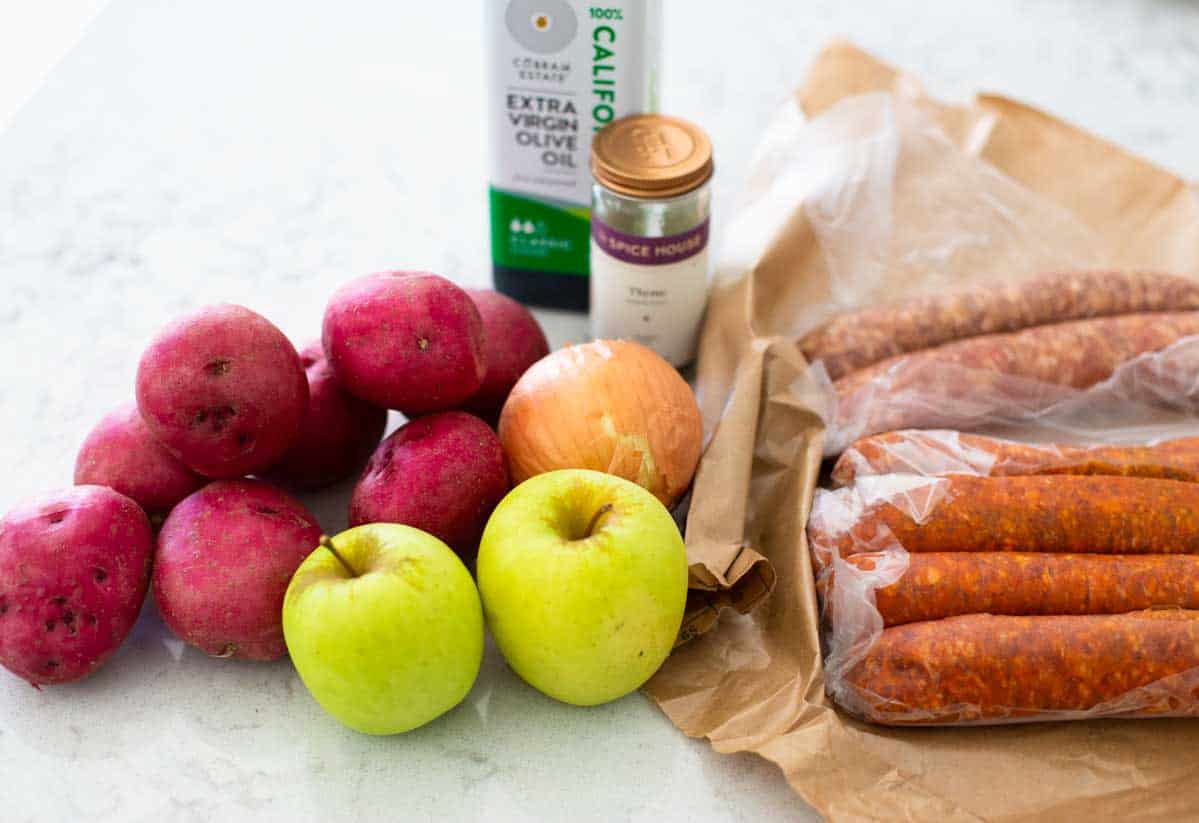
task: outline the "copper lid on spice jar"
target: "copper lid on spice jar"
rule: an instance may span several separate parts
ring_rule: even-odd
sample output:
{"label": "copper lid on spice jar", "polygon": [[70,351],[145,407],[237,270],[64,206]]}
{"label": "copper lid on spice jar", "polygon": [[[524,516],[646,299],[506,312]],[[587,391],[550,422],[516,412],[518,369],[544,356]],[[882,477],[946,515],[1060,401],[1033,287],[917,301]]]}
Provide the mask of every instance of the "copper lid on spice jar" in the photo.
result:
{"label": "copper lid on spice jar", "polygon": [[699,187],[711,177],[713,170],[711,143],[704,131],[694,124],[679,118],[656,114],[642,114],[625,117],[608,124],[595,135],[592,142],[591,167],[595,180],[604,187],[623,195],[639,198],[667,198],[683,194]]}

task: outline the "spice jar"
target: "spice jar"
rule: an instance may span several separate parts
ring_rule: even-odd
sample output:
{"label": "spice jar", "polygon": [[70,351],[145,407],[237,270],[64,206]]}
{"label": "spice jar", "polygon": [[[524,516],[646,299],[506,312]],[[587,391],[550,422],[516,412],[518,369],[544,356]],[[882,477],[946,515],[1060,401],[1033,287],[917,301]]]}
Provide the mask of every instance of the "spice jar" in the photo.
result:
{"label": "spice jar", "polygon": [[591,223],[590,284],[591,329],[597,339],[633,339],[655,350],[675,366],[684,366],[693,359],[708,292],[708,252],[712,150],[708,136],[697,126],[682,119],[654,114],[625,117],[604,127],[593,137],[591,160],[593,178]]}

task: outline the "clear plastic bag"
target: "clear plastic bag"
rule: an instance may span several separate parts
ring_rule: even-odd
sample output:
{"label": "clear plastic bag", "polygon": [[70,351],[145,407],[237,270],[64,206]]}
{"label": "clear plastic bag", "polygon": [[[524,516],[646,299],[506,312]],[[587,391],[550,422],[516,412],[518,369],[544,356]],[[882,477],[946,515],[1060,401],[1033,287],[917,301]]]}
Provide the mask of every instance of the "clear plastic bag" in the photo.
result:
{"label": "clear plastic bag", "polygon": [[[844,709],[872,721],[897,726],[1019,722],[1086,718],[1199,715],[1199,484],[1193,482],[1199,462],[1199,429],[1185,415],[1159,430],[1174,439],[1138,446],[1112,445],[1130,432],[1115,426],[1105,443],[1094,432],[1069,428],[1076,411],[1071,405],[1042,416],[1043,430],[1072,434],[1075,443],[1028,443],[949,431],[900,431],[869,438],[844,451],[832,475],[841,488],[817,490],[807,531],[821,605],[827,691]],[[1122,380],[1080,394],[1117,405],[1111,394]]]}
{"label": "clear plastic bag", "polygon": [[[751,181],[751,203],[740,212],[727,258],[740,271],[744,256],[786,227],[768,220],[779,193],[805,180],[803,216],[812,243],[757,261],[745,300],[753,333],[801,341],[825,329],[829,352],[847,344],[836,320],[845,312],[892,305],[899,294],[922,305],[936,305],[943,294],[960,309],[964,295],[985,295],[968,312],[931,316],[913,309],[898,353],[888,349],[890,331],[855,327],[885,359],[838,366],[816,358],[791,386],[792,399],[824,420],[823,453],[838,456],[863,436],[906,428],[966,430],[1033,442],[1087,446],[1142,444],[1199,434],[1199,323],[1193,280],[1139,291],[1137,275],[1110,275],[1110,284],[1094,270],[1124,260],[1068,211],[1029,198],[1025,189],[966,156],[987,139],[996,123],[979,111],[946,130],[933,109],[864,96],[845,101],[837,115],[811,123],[803,144],[775,156],[769,142],[761,166],[770,172]],[[918,524],[954,502],[952,475],[1020,475],[1012,460],[1002,463],[986,452],[911,441],[891,448],[886,466],[875,471],[863,459],[864,471],[848,488],[816,492],[808,532],[821,601],[827,691],[862,717],[876,701],[854,702],[850,678],[889,630],[877,605],[878,594],[909,575],[925,571],[889,526],[872,523],[863,514],[887,500]],[[1008,719],[1052,719],[1038,706],[974,712],[878,713],[879,722],[998,722]],[[1079,470],[1062,447],[1045,471]],[[1037,291],[1049,272],[1066,272],[1048,298]],[[1099,694],[1087,717],[1118,704]],[[852,455],[837,468],[853,479],[859,468]],[[1152,580],[1154,571],[1135,561],[1136,580]],[[1134,478],[1147,473],[1126,457],[1124,473]],[[967,149],[964,155],[945,151],[952,141]],[[1161,477],[1188,470],[1161,466]],[[801,284],[793,275],[797,266],[808,272]],[[993,531],[991,523],[979,522],[978,533]],[[1061,563],[1048,574],[1067,574]],[[715,361],[709,339],[707,364]]]}
{"label": "clear plastic bag", "polygon": [[[1161,347],[1110,363],[1094,363],[1088,352],[1065,351],[1059,360],[1053,350],[1039,351],[1028,345],[1031,365],[989,362],[996,354],[1013,360],[1023,355],[1008,348],[1012,334],[968,339],[952,345],[959,353],[964,343],[976,347],[964,357],[934,349],[904,355],[835,382],[825,380],[828,393],[826,455],[838,454],[858,439],[872,434],[906,428],[976,429],[1017,425],[1052,426],[1072,437],[1119,438],[1138,435],[1123,428],[1142,432],[1148,426],[1171,426],[1181,418],[1193,417],[1199,397],[1199,337],[1190,327],[1199,325],[1199,312],[1186,315],[1143,315],[1141,323],[1156,327],[1154,340],[1128,343],[1128,350],[1165,341]],[[1009,367],[1027,367],[1024,374],[1004,370]],[[1168,317],[1184,320],[1166,329]],[[1099,358],[1118,355],[1119,351],[1105,351]],[[1042,380],[1024,376],[1034,370]],[[1117,327],[1109,333],[1122,335]]]}
{"label": "clear plastic bag", "polygon": [[1090,474],[1164,478],[1192,482],[1199,481],[1199,437],[1165,439],[1137,446],[1098,444],[1030,443],[953,430],[899,430],[864,438],[843,451],[830,474],[833,484],[840,487],[852,485],[857,478],[896,473],[910,473],[927,476],[970,474],[986,476],[1013,476],[1047,474]]}

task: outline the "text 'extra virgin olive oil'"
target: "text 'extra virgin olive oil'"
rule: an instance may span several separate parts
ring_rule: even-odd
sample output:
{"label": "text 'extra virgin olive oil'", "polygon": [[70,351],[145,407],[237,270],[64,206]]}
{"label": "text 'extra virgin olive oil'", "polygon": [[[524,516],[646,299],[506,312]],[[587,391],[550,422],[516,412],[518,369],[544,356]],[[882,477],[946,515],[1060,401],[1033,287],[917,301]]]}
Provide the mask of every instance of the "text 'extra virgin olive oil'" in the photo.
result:
{"label": "text 'extra virgin olive oil'", "polygon": [[521,301],[541,306],[577,310],[587,310],[590,234],[591,174],[589,164],[592,135],[606,124],[629,114],[656,111],[661,33],[661,0],[627,0],[605,3],[586,3],[567,0],[485,0],[487,13],[490,135],[490,233],[495,288]]}

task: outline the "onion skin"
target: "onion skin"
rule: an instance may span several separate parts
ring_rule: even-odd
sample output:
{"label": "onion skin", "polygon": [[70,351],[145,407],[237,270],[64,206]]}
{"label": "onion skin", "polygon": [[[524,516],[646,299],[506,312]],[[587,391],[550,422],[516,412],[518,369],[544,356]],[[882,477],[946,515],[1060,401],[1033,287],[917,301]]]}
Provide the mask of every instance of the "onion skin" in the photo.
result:
{"label": "onion skin", "polygon": [[552,353],[532,365],[514,386],[501,414],[498,430],[508,460],[514,486],[537,474],[564,468],[590,469],[610,473],[638,483],[671,508],[690,486],[702,449],[702,419],[691,388],[668,362],[646,347],[632,341],[602,340],[568,347]]}

